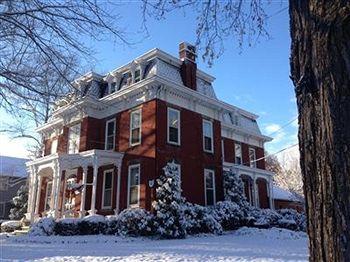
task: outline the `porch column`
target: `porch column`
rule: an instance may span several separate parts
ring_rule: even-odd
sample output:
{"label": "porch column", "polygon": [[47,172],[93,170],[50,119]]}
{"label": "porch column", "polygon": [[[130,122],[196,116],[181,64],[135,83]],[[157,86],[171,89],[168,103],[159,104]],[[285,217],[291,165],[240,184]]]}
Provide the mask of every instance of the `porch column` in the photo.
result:
{"label": "porch column", "polygon": [[37,175],[36,168],[32,166],[30,166],[29,171],[30,175],[29,186],[29,190],[28,197],[29,195],[28,203],[28,207],[26,217],[27,221],[28,220],[32,223],[34,220],[35,202],[35,196],[37,188]]}
{"label": "porch column", "polygon": [[256,176],[254,176],[253,181],[254,197],[254,205],[255,207],[259,207],[258,203],[259,203],[258,187],[257,186],[257,180]]}
{"label": "porch column", "polygon": [[121,173],[121,163],[119,163],[117,171],[117,184],[118,182],[117,186],[116,207],[115,214],[119,214],[120,208],[120,189]]}
{"label": "porch column", "polygon": [[92,188],[91,205],[91,209],[89,210],[89,214],[92,215],[96,214],[95,204],[96,200],[96,194],[97,184],[98,166],[98,160],[96,156],[94,156],[93,163],[93,184]]}
{"label": "porch column", "polygon": [[60,163],[57,161],[56,160],[54,166],[54,170],[55,176],[53,177],[56,177],[55,181],[56,181],[54,189],[55,194],[54,195],[54,205],[53,209],[54,213],[54,218],[57,218],[59,214],[58,211],[58,206],[60,191],[60,185],[62,172],[61,171]]}
{"label": "porch column", "polygon": [[83,172],[82,183],[83,189],[82,187],[81,200],[80,213],[80,217],[84,217],[85,215],[85,205],[86,191],[87,173],[88,167],[86,166],[82,166]]}
{"label": "porch column", "polygon": [[37,192],[36,196],[35,213],[34,215],[39,215],[40,198],[41,192],[42,176],[38,176],[37,178],[36,189],[37,187],[36,194]]}
{"label": "porch column", "polygon": [[269,179],[268,187],[269,191],[269,195],[270,209],[274,210],[275,208],[274,204],[273,191],[273,184],[272,179]]}

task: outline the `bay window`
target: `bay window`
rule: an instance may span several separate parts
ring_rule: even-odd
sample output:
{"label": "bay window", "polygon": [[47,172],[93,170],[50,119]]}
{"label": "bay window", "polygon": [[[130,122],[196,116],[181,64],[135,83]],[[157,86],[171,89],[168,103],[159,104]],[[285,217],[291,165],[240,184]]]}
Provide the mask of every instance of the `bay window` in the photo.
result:
{"label": "bay window", "polygon": [[116,126],[115,119],[113,119],[106,122],[105,140],[105,150],[113,150],[115,146],[115,132]]}
{"label": "bay window", "polygon": [[204,169],[205,190],[205,205],[208,206],[214,205],[216,201],[215,200],[215,174],[213,170],[209,169]]}
{"label": "bay window", "polygon": [[203,120],[203,143],[204,151],[213,153],[213,126],[212,122],[207,120]]}
{"label": "bay window", "polygon": [[130,145],[132,146],[137,145],[141,143],[141,124],[142,120],[141,109],[137,109],[139,110],[132,111],[130,115]]}
{"label": "bay window", "polygon": [[133,165],[129,166],[128,175],[128,207],[139,206],[140,192],[140,164],[135,164],[137,165]]}
{"label": "bay window", "polygon": [[168,143],[173,144],[180,145],[180,111],[177,110],[172,108],[168,108],[167,115],[167,135]]}
{"label": "bay window", "polygon": [[109,170],[104,171],[103,185],[103,189],[102,202],[103,203],[102,208],[111,208],[112,206],[112,196],[113,178],[113,169]]}

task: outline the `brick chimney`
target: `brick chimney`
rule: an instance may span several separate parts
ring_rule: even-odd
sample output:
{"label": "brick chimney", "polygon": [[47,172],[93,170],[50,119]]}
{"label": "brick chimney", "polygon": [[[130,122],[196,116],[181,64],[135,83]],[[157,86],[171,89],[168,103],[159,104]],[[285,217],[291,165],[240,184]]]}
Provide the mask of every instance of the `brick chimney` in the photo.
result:
{"label": "brick chimney", "polygon": [[180,70],[181,77],[184,85],[189,88],[195,90],[197,90],[196,79],[197,66],[195,61],[196,57],[196,47],[185,42],[181,42],[179,45],[179,57],[182,61],[182,64]]}

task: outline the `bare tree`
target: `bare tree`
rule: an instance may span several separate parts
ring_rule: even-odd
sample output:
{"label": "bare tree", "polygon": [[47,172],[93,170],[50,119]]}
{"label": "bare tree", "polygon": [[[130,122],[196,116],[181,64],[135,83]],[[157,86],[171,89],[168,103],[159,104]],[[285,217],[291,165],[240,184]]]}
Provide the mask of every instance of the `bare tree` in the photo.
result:
{"label": "bare tree", "polygon": [[88,63],[94,50],[85,44],[83,37],[98,40],[111,39],[120,43],[129,44],[123,34],[124,30],[117,25],[119,17],[114,4],[106,1],[100,2],[89,0],[72,1],[68,0],[1,0],[0,6],[0,105],[13,113],[13,108],[19,100],[31,100],[38,103],[38,96],[48,97],[52,95],[56,97],[56,93],[37,85],[37,82],[44,81],[45,68],[42,68],[42,61],[51,64],[52,70],[69,84],[71,80],[63,70],[69,69],[77,73],[78,67],[71,67],[71,57],[78,57]]}
{"label": "bare tree", "polygon": [[[300,161],[304,184],[308,222],[308,227],[310,254],[310,261],[350,261],[350,155],[349,151],[350,137],[350,1],[346,0],[289,0],[290,29],[292,42],[290,63],[291,67],[291,76],[295,89],[299,114],[299,137]],[[248,1],[208,0],[204,1],[196,0],[183,0],[171,1],[163,0],[153,1],[143,0],[143,13],[146,18],[150,16],[161,19],[174,10],[185,9],[195,15],[197,19],[197,44],[203,52],[203,57],[211,64],[213,60],[222,53],[225,40],[237,39],[240,46],[246,38],[258,37],[266,32],[265,28],[267,15],[264,11],[263,1],[255,0]]]}

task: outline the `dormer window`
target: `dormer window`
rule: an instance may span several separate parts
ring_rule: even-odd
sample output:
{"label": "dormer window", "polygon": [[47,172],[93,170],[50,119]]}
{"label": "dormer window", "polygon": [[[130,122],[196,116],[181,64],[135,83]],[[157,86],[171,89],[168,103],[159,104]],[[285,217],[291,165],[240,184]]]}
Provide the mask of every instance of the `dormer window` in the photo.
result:
{"label": "dormer window", "polygon": [[142,70],[139,69],[135,70],[134,82],[136,83],[140,81],[141,79],[141,71]]}
{"label": "dormer window", "polygon": [[109,89],[108,93],[110,94],[115,92],[116,90],[116,82],[111,82],[109,85]]}

